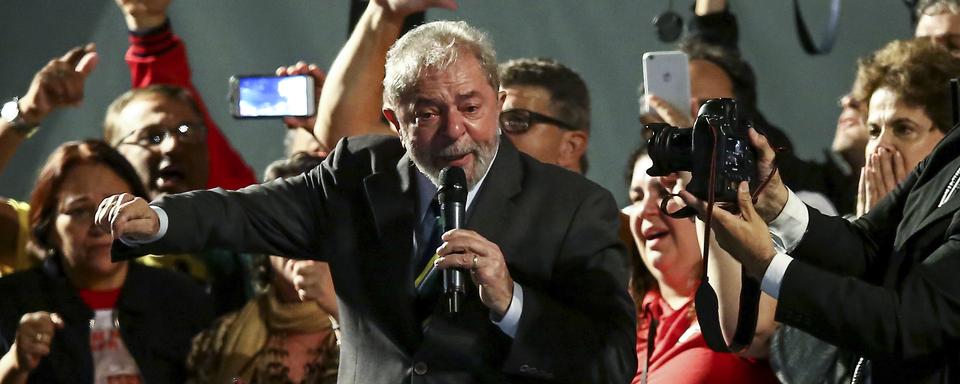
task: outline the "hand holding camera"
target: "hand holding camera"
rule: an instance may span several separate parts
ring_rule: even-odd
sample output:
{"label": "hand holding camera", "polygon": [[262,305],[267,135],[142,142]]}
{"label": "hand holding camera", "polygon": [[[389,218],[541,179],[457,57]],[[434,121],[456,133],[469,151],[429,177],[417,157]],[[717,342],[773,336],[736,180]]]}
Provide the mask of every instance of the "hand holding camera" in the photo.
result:
{"label": "hand holding camera", "polygon": [[[705,215],[711,215],[712,223],[719,244],[745,265],[750,276],[760,279],[775,252],[768,234],[766,223],[776,218],[786,203],[788,193],[775,168],[775,152],[764,136],[760,135],[741,115],[736,101],[731,99],[710,99],[702,106],[692,129],[679,128],[665,124],[651,124],[646,126],[653,131],[648,146],[653,165],[647,172],[652,176],[664,176],[681,171],[691,171],[692,177],[680,197],[689,205],[683,211],[673,212],[672,216],[687,216],[698,214],[707,221]],[[716,202],[731,211],[709,209],[709,203]],[[756,206],[752,200],[751,189],[758,191]]]}
{"label": "hand holding camera", "polygon": [[[785,205],[788,193],[775,169],[775,152],[764,137],[755,131],[748,121],[742,118],[736,101],[731,99],[710,99],[702,106],[692,129],[679,128],[665,124],[651,124],[646,127],[654,131],[647,145],[654,165],[647,172],[652,176],[665,176],[673,172],[690,171],[692,176],[686,188],[698,203],[703,200],[713,201],[725,206],[738,201],[739,182],[746,181],[754,191],[760,188],[756,204],[757,213],[767,222],[772,221]],[[692,211],[688,210],[680,215],[691,215]],[[692,204],[694,210],[701,204]]]}

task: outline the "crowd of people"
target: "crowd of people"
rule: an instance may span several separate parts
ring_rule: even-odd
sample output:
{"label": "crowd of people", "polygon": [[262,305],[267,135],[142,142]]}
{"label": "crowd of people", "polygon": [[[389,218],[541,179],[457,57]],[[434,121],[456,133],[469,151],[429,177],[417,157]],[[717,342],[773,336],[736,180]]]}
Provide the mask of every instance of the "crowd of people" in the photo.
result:
{"label": "crowd of people", "polygon": [[[756,151],[760,191],[741,185],[736,209],[715,209],[708,229],[706,204],[684,190],[692,175],[685,171],[655,178],[645,143],[638,143],[626,167],[627,191],[609,191],[585,178],[592,125],[589,87],[575,70],[552,58],[522,58],[499,63],[487,34],[463,21],[435,21],[404,31],[406,17],[433,7],[457,9],[455,0],[371,0],[328,71],[304,62],[280,66],[275,74],[313,76],[318,98],[314,117],[284,117],[286,156],[267,167],[262,184],[221,132],[193,84],[185,44],[172,28],[165,1],[116,0],[131,38],[126,55],[132,86],[104,110],[103,137],[63,143],[47,157],[28,200],[0,199],[0,383],[139,383],[143,382],[248,383],[418,382],[743,383],[953,382],[960,373],[957,272],[960,153],[949,83],[960,74],[960,1],[920,0],[915,37],[893,41],[858,61],[850,93],[841,95],[835,137],[822,163],[797,157],[787,133],[758,110],[757,77],[739,50],[737,20],[724,0],[696,0],[693,19],[678,49],[689,56],[690,106],[673,106],[654,94],[639,94],[639,129],[653,122],[691,128],[702,103],[715,98],[736,98],[743,117],[754,123],[748,139]],[[80,103],[99,58],[94,43],[58,55],[37,71],[24,95],[4,104],[0,127],[0,171],[49,114]],[[751,343],[734,352],[712,350],[702,333],[696,308],[705,275],[717,292],[719,325],[727,342],[737,328],[743,279],[758,281],[762,289]],[[464,227],[445,229],[437,196],[443,168],[460,166],[467,175]],[[458,311],[449,313],[441,270],[464,270],[468,290]],[[679,219],[667,214],[687,203],[700,216]],[[613,195],[628,195],[629,205],[618,210]]]}

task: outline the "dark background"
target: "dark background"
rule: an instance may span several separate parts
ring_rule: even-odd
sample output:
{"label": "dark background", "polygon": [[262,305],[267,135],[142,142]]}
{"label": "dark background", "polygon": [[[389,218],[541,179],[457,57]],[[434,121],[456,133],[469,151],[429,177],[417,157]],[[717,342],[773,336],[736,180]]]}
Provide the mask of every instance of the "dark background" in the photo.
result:
{"label": "dark background", "polygon": [[[593,128],[589,153],[591,165],[588,177],[611,190],[621,204],[626,202],[626,188],[622,178],[626,158],[640,139],[637,118],[637,86],[642,76],[640,58],[645,51],[670,50],[673,46],[656,40],[649,20],[667,8],[666,0],[593,0],[505,1],[461,0],[458,12],[430,10],[426,20],[462,19],[491,33],[500,59],[537,56],[553,57],[578,71],[587,82],[592,96]],[[327,68],[346,39],[349,8],[347,0],[201,0],[179,0],[169,8],[173,28],[187,43],[194,80],[220,127],[259,175],[269,162],[282,156],[283,127],[278,120],[238,121],[231,119],[226,99],[229,75],[272,72],[277,66],[291,64],[302,59]],[[730,5],[740,22],[742,51],[755,67],[759,83],[760,106],[769,119],[787,132],[802,157],[819,159],[831,142],[838,112],[837,99],[851,87],[857,58],[878,48],[890,40],[912,36],[908,11],[899,0],[844,0],[838,41],[832,54],[814,57],[803,54],[795,34],[791,1],[738,0]],[[23,144],[7,169],[0,176],[0,195],[26,200],[38,169],[52,149],[66,140],[100,136],[104,110],[111,100],[129,88],[129,74],[123,58],[128,42],[122,14],[112,1],[52,1],[6,0],[0,19],[0,34],[3,38],[0,62],[0,98],[5,100],[24,93],[34,73],[49,60],[74,46],[93,41],[102,60],[88,81],[84,105],[52,113],[37,134]],[[829,0],[803,0],[803,8],[817,40],[826,19]],[[674,10],[689,18],[689,1],[675,1]]]}

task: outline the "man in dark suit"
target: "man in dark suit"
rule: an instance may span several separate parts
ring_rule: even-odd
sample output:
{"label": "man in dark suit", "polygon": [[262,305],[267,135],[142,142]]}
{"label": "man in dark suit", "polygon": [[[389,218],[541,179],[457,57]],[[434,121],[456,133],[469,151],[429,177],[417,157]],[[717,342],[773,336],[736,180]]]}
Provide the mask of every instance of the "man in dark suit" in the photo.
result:
{"label": "man in dark suit", "polygon": [[[918,382],[927,383],[956,382],[960,376],[960,279],[956,276],[960,269],[960,195],[957,190],[960,173],[960,132],[954,128],[908,178],[867,214],[852,223],[840,218],[827,216],[805,206],[776,176],[761,194],[754,209],[746,183],[740,187],[739,216],[719,209],[714,210],[714,228],[720,245],[742,262],[750,276],[761,281],[763,291],[779,300],[775,320],[797,327],[838,346],[861,353],[872,361],[872,382]],[[760,152],[760,175],[769,174],[775,154],[763,138],[751,131],[751,138]],[[702,209],[704,205],[687,192],[681,192],[684,199]]]}
{"label": "man in dark suit", "polygon": [[[635,311],[626,290],[628,262],[617,236],[617,208],[609,192],[580,176],[525,156],[499,134],[497,117],[503,102],[492,47],[483,33],[461,22],[433,22],[415,29],[395,43],[388,56],[384,86],[384,113],[401,137],[370,136],[343,139],[321,167],[301,176],[232,192],[216,190],[170,195],[152,203],[120,195],[103,200],[96,221],[132,248],[115,257],[216,247],[329,261],[341,309],[344,342],[341,355],[340,382],[381,383],[408,382],[628,382],[636,370]],[[435,244],[431,240],[434,195],[440,169],[452,165],[464,168],[469,186],[466,229],[449,231]],[[447,315],[427,289],[415,289],[416,277],[433,266],[428,260],[436,248],[438,268],[468,268],[473,284],[458,315]]]}

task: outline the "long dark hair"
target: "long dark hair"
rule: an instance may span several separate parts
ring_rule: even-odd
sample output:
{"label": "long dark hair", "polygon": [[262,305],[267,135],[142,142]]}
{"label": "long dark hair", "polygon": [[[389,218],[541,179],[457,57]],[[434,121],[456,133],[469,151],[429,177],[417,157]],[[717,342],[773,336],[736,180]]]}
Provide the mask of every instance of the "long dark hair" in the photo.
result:
{"label": "long dark hair", "polygon": [[51,224],[56,215],[59,204],[57,197],[66,176],[73,167],[83,164],[101,164],[108,167],[127,183],[134,195],[138,197],[147,198],[146,191],[134,169],[124,157],[104,141],[91,139],[82,141],[72,141],[63,144],[53,151],[41,169],[30,198],[30,212],[29,221],[32,242],[37,251],[53,249],[54,245],[50,242]]}
{"label": "long dark hair", "polygon": [[[632,269],[631,273],[632,281],[629,288],[633,296],[638,311],[642,311],[641,305],[644,296],[648,291],[657,287],[657,282],[644,263],[629,226],[631,225],[629,221],[625,224],[626,228],[621,228],[621,237],[628,236],[630,241],[627,245],[628,252],[632,263]],[[647,147],[641,143],[631,154],[625,170],[625,178],[628,189],[632,181],[634,168],[637,161],[641,158],[648,155]]]}

